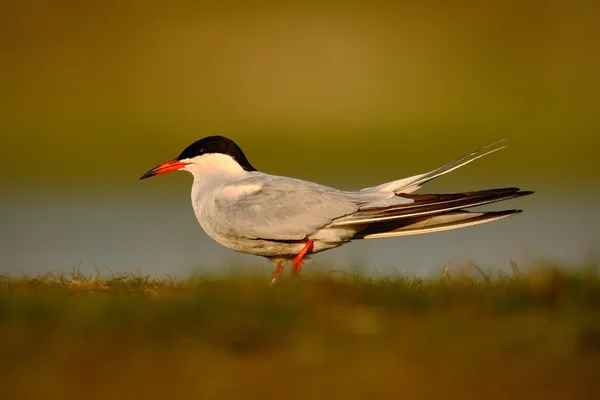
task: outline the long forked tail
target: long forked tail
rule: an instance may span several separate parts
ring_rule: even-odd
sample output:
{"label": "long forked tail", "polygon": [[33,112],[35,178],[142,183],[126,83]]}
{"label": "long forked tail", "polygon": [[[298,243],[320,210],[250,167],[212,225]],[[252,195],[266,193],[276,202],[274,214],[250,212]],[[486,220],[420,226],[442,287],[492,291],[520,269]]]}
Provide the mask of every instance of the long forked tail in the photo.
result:
{"label": "long forked tail", "polygon": [[402,197],[413,199],[412,203],[386,207],[366,208],[332,222],[329,227],[355,226],[357,230],[354,239],[364,239],[419,234],[460,228],[493,221],[522,212],[518,210],[510,210],[494,212],[469,212],[464,209],[520,197],[532,194],[532,191],[522,191],[517,188],[503,188],[470,192],[447,194],[403,194]]}

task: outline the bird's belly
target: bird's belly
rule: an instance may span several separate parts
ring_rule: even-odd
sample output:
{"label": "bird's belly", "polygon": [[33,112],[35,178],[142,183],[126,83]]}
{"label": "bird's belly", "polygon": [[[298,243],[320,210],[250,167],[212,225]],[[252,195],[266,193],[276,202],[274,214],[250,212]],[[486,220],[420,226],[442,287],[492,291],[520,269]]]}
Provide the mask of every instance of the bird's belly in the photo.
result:
{"label": "bird's belly", "polygon": [[228,222],[227,219],[222,216],[216,215],[212,210],[202,206],[199,210],[195,210],[196,217],[200,225],[207,235],[220,244],[234,250],[248,253],[252,246],[251,241],[247,238],[241,237],[235,233],[235,229],[231,226],[236,222]]}
{"label": "bird's belly", "polygon": [[[233,250],[244,253],[271,258],[277,257],[282,258],[292,258],[299,254],[306,245],[307,240],[281,240],[258,238],[250,238],[239,233],[236,227],[236,220],[214,208],[214,202],[201,201],[194,205],[195,214],[199,223],[208,236],[220,244]],[[353,232],[343,229],[325,228],[308,235],[307,239],[313,240],[313,245],[310,253],[316,253],[342,245],[351,239]]]}
{"label": "bird's belly", "polygon": [[303,243],[285,241],[281,242],[255,238],[250,238],[241,234],[236,227],[235,219],[218,211],[213,205],[213,202],[205,201],[200,201],[194,205],[194,211],[199,224],[209,237],[218,243],[232,250],[248,254],[267,257],[273,257],[277,256],[288,257],[301,251],[303,247]]}
{"label": "bird's belly", "polygon": [[232,250],[248,254],[266,257],[276,257],[291,258],[298,254],[306,246],[304,242],[278,241],[262,239],[253,239],[241,236],[231,232],[223,232],[220,225],[214,225],[204,219],[200,224],[207,235],[220,244]]}

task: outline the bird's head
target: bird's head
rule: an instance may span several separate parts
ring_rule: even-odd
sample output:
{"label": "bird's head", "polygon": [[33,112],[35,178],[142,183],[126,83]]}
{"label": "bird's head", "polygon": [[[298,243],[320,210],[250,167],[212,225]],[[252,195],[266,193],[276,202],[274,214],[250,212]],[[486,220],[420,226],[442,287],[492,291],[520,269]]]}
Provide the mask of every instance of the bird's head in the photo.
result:
{"label": "bird's head", "polygon": [[179,170],[185,170],[193,174],[222,173],[233,173],[247,171],[257,171],[249,162],[240,147],[234,141],[222,136],[209,136],[201,139],[186,147],[178,157],[163,163],[145,173],[140,179],[145,179],[157,175]]}

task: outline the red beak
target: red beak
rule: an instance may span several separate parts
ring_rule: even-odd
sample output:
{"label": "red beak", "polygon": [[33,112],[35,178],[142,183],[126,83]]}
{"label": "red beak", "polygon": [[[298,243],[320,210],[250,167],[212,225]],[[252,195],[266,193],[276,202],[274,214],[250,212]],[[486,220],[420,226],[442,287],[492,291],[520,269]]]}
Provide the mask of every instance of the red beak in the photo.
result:
{"label": "red beak", "polygon": [[174,159],[163,163],[147,172],[139,178],[141,179],[145,179],[156,175],[163,174],[174,171],[178,170],[189,164],[189,163],[182,162],[176,159]]}

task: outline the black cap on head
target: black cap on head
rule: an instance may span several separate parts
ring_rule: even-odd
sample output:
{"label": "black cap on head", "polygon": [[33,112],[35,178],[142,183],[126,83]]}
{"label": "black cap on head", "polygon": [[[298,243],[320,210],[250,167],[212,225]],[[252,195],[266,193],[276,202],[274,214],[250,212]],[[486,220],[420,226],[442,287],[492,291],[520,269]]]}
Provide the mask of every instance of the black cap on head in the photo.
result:
{"label": "black cap on head", "polygon": [[219,153],[231,156],[245,171],[257,171],[249,162],[240,147],[233,141],[223,136],[210,136],[201,139],[188,146],[178,157],[178,160],[188,159],[205,154],[210,154]]}

